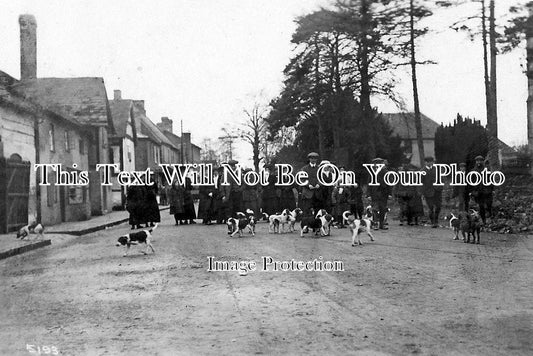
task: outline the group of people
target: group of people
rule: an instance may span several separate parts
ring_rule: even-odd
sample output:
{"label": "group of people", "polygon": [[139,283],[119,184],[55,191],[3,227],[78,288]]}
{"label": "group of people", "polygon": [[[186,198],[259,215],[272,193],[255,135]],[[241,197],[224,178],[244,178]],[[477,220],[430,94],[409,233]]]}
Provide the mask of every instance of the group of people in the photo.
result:
{"label": "group of people", "polygon": [[157,200],[158,190],[157,184],[151,185],[132,185],[128,187],[126,198],[126,209],[129,213],[129,224],[131,225],[131,229],[137,229],[139,228],[153,226],[161,221],[160,216],[159,204]]}
{"label": "group of people", "polygon": [[[426,157],[423,169],[426,173],[422,178],[422,187],[398,185],[394,188],[394,195],[398,200],[400,207],[400,222],[401,226],[405,221],[409,225],[417,225],[420,217],[424,216],[424,206],[422,200],[422,196],[425,200],[428,211],[428,217],[433,228],[439,226],[439,215],[441,210],[443,198],[443,186],[439,186],[434,184],[436,174],[435,170],[433,157]],[[472,204],[476,204],[483,222],[485,224],[492,214],[493,186],[480,184],[475,186],[469,185],[457,185],[453,187],[451,196],[445,198],[456,200],[455,208],[459,211],[468,211]],[[475,157],[475,165],[473,170],[481,172],[486,168],[487,164],[484,157],[479,155]],[[467,168],[466,163],[459,163],[459,169],[466,174]],[[400,167],[401,170],[417,170],[417,168],[412,166]]]}
{"label": "group of people", "polygon": [[[354,182],[326,186],[319,183],[317,173],[320,166],[325,165],[323,175],[324,181],[330,181],[328,176],[333,174],[329,161],[323,160],[319,162],[319,154],[312,152],[308,154],[308,163],[300,169],[308,174],[308,184],[303,186],[278,186],[276,172],[273,165],[265,165],[267,186],[255,186],[244,184],[239,184],[228,174],[228,184],[222,185],[224,168],[220,167],[213,172],[213,184],[199,186],[199,209],[196,217],[191,179],[185,178],[185,185],[175,183],[162,189],[161,201],[170,204],[170,214],[174,216],[176,225],[195,224],[195,219],[201,219],[204,225],[225,223],[229,217],[235,217],[237,212],[253,211],[257,218],[269,216],[285,209],[293,210],[297,207],[301,209],[304,217],[323,208],[332,214],[338,227],[343,227],[342,212],[349,210],[358,218],[363,218],[366,213],[363,201],[364,193],[360,183]],[[418,225],[419,219],[424,216],[424,198],[428,211],[428,217],[433,228],[438,226],[443,196],[443,187],[434,184],[435,170],[433,157],[425,157],[425,166],[421,169],[427,173],[422,178],[422,186],[397,185],[393,187],[385,183],[384,176],[389,170],[387,161],[377,157],[371,162],[375,165],[384,164],[377,176],[377,185],[368,187],[366,194],[370,201],[375,229],[387,229],[386,216],[388,212],[388,201],[393,195],[400,205],[400,225]],[[157,200],[158,188],[156,184],[150,186],[132,186],[127,189],[127,209],[130,214],[130,225],[135,228],[152,225],[160,221],[160,216]],[[492,186],[454,186],[452,197],[456,199],[458,210],[468,210],[472,198],[478,206],[483,223],[491,215],[492,199]],[[477,155],[474,170],[481,172],[485,167],[484,158]],[[228,167],[235,172],[239,169],[237,160],[229,160]],[[403,165],[398,170],[419,170],[413,165]],[[462,163],[458,165],[462,171],[466,171],[466,164]],[[241,172],[245,174],[252,169],[248,168]],[[343,171],[344,167],[340,166],[338,170]]]}

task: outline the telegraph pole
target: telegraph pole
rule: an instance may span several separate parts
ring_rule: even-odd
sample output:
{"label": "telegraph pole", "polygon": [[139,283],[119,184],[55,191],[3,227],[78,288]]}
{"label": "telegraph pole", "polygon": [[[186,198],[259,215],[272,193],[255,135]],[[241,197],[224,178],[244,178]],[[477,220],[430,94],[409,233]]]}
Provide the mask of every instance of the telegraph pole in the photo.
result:
{"label": "telegraph pole", "polygon": [[228,133],[226,136],[217,137],[219,138],[219,139],[224,141],[224,143],[228,144],[229,148],[229,160],[231,160],[233,159],[232,154],[232,150],[233,140],[239,138],[239,136],[233,136]]}
{"label": "telegraph pole", "polygon": [[184,158],[184,154],[183,129],[183,120],[180,120],[181,131],[180,135],[180,141],[181,159],[181,164],[186,163]]}

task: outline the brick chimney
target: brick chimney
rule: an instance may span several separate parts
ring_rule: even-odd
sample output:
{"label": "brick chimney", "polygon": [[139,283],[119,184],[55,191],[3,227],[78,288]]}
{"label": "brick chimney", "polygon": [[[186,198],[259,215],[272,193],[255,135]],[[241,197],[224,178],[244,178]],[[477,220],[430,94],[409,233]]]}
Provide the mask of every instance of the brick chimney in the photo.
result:
{"label": "brick chimney", "polygon": [[157,127],[162,131],[167,131],[173,133],[173,121],[168,118],[169,117],[161,117],[161,122],[159,123],[157,123]]}
{"label": "brick chimney", "polygon": [[146,114],[144,103],[145,103],[144,100],[133,100],[134,105],[138,108],[145,114]]}
{"label": "brick chimney", "polygon": [[19,16],[20,34],[20,56],[21,80],[29,79],[37,77],[37,38],[36,30],[37,26],[35,18],[33,15],[25,14]]}
{"label": "brick chimney", "polygon": [[114,90],[114,100],[122,100],[121,94],[121,90]]}

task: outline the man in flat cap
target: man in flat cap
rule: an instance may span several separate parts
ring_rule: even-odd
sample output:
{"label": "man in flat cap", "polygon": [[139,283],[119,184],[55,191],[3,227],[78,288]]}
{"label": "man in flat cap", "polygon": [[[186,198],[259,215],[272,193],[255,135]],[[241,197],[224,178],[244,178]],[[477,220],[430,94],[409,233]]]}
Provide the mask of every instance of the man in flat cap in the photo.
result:
{"label": "man in flat cap", "polygon": [[[483,222],[483,224],[486,224],[486,218],[491,216],[492,212],[493,188],[495,188],[491,185],[487,185],[489,186],[481,184],[473,186],[469,186],[469,191],[474,200],[479,206],[479,212]],[[486,168],[485,159],[483,156],[479,155],[475,157],[475,165],[472,171],[476,171],[480,173]]]}
{"label": "man in flat cap", "polygon": [[304,215],[311,215],[311,209],[315,209],[315,211],[322,208],[320,198],[319,190],[320,186],[317,178],[318,164],[318,160],[319,156],[317,152],[312,152],[307,155],[309,163],[303,167],[299,170],[306,172],[308,176],[308,184],[302,187],[302,191],[299,204],[299,208],[303,210],[302,211]]}
{"label": "man in flat cap", "polygon": [[423,170],[426,174],[422,178],[423,187],[422,188],[424,198],[425,198],[429,213],[429,218],[431,222],[433,228],[437,228],[439,226],[438,224],[439,216],[442,204],[442,198],[443,186],[435,186],[436,174],[437,174],[436,169],[434,166],[434,157],[425,157],[425,166]]}

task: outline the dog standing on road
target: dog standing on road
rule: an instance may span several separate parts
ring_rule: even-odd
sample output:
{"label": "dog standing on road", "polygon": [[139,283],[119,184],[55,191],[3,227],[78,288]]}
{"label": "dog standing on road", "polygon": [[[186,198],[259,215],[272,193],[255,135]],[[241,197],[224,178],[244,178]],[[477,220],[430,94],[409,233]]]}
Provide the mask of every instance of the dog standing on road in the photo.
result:
{"label": "dog standing on road", "polygon": [[308,231],[309,228],[311,228],[315,234],[315,237],[319,231],[321,236],[330,236],[330,226],[334,219],[331,214],[327,213],[325,209],[321,209],[314,217],[311,216],[303,217],[300,224],[301,226],[300,237],[303,237],[303,233]]}
{"label": "dog standing on road", "polygon": [[116,246],[126,246],[126,250],[123,256],[127,256],[130,249],[131,245],[135,245],[144,243],[146,246],[146,250],[142,253],[146,255],[148,252],[148,248],[152,249],[152,253],[156,253],[151,243],[152,232],[157,228],[158,224],[157,223],[154,227],[147,230],[143,230],[126,234],[119,237]]}
{"label": "dog standing on road", "polygon": [[301,220],[303,212],[300,208],[295,208],[294,210],[290,212],[289,217],[289,232],[294,232],[295,230],[295,226],[296,222],[302,221]]}
{"label": "dog standing on road", "polygon": [[[269,233],[280,233],[285,232],[285,225],[289,223],[289,218],[290,212],[288,209],[284,209],[281,213],[276,213],[269,216]],[[280,228],[281,225],[281,230]]]}
{"label": "dog standing on road", "polygon": [[[461,219],[452,212],[450,212],[446,217],[449,221],[449,226],[452,230],[454,234],[454,236],[453,240],[459,240],[459,235],[461,223]],[[463,238],[464,240],[464,235]]]}
{"label": "dog standing on road", "polygon": [[[468,214],[469,218],[469,227],[468,231],[467,238],[464,242],[466,243],[470,243],[470,235],[472,235],[472,244],[476,243],[480,245],[480,234],[482,225],[483,225],[481,217],[478,211],[474,210],[475,209],[470,209]],[[476,240],[476,236],[477,238],[477,243]]]}
{"label": "dog standing on road", "polygon": [[356,246],[356,238],[359,245],[363,245],[359,237],[359,232],[366,232],[369,237],[370,237],[370,241],[374,241],[374,238],[371,232],[371,227],[372,223],[370,219],[366,218],[361,219],[357,219],[354,214],[350,211],[346,211],[341,215],[343,216],[344,224],[348,226],[352,235],[352,246]]}
{"label": "dog standing on road", "polygon": [[247,211],[248,216],[240,211],[236,213],[237,218],[229,218],[226,223],[228,227],[228,234],[234,237],[238,233],[241,238],[243,235],[243,231],[248,227],[250,233],[255,237],[255,225],[256,223],[254,214]]}

